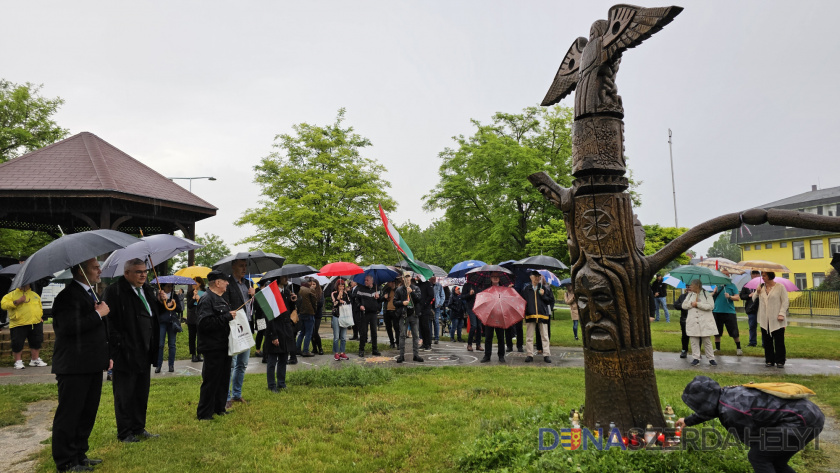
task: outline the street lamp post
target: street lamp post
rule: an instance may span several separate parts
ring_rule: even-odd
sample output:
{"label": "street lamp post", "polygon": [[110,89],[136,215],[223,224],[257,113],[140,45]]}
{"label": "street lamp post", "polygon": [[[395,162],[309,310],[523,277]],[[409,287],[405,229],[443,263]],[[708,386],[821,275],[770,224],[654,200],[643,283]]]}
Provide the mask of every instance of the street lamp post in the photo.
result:
{"label": "street lamp post", "polygon": [[189,182],[189,190],[192,194],[191,186],[192,180],[199,179],[207,179],[211,181],[215,181],[216,179],[215,177],[209,176],[203,176],[201,177],[168,177],[168,179],[173,180],[188,180]]}

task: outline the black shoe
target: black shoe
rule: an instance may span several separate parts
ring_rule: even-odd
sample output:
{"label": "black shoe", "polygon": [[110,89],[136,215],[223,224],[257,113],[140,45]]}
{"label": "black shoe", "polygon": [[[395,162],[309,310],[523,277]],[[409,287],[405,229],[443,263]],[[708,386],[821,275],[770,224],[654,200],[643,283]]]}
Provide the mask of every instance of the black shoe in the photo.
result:
{"label": "black shoe", "polygon": [[287,362],[288,365],[294,365],[298,364],[298,361],[296,357],[291,357]]}
{"label": "black shoe", "polygon": [[279,393],[280,391],[280,389],[276,387],[272,387],[274,388],[268,388],[269,390],[270,391],[274,393]]}
{"label": "black shoe", "polygon": [[709,361],[710,365],[715,366],[717,366],[717,364],[715,360],[711,360]]}
{"label": "black shoe", "polygon": [[263,364],[267,364],[267,359],[268,358],[264,357],[261,359],[261,363]]}
{"label": "black shoe", "polygon": [[360,358],[364,358],[365,356],[365,352],[363,351],[359,351],[358,355]]}
{"label": "black shoe", "polygon": [[525,360],[524,360],[526,363],[531,362],[533,362],[533,357],[531,356],[526,356]]}
{"label": "black shoe", "polygon": [[318,351],[317,355],[324,355],[324,352],[322,348],[319,348]]}
{"label": "black shoe", "polygon": [[161,373],[161,367],[159,366],[155,368],[155,373]]}
{"label": "black shoe", "polygon": [[552,362],[549,356],[545,356],[544,358],[544,362],[547,363],[552,363]]}
{"label": "black shoe", "polygon": [[575,340],[578,341],[579,340],[578,336],[575,336]]}
{"label": "black shoe", "polygon": [[199,354],[196,358],[196,362],[203,362],[204,360],[202,356],[200,355]]}
{"label": "black shoe", "polygon": [[506,348],[506,351],[509,352],[513,352],[513,348],[514,347],[510,346]]}
{"label": "black shoe", "polygon": [[696,359],[691,362],[691,366],[694,366],[699,365],[700,360]]}
{"label": "black shoe", "polygon": [[112,374],[107,374],[106,379],[106,381],[112,381]]}
{"label": "black shoe", "polygon": [[490,362],[490,358],[488,357],[483,357],[480,361],[481,363],[485,363]]}
{"label": "black shoe", "polygon": [[756,344],[749,344],[746,346],[751,347],[755,347],[758,345]]}
{"label": "black shoe", "polygon": [[305,352],[300,355],[303,357],[314,357],[315,355],[309,352]]}
{"label": "black shoe", "polygon": [[143,438],[147,439],[160,437],[160,435],[151,433],[146,430],[145,430],[138,434],[135,434],[135,437],[143,439]]}
{"label": "black shoe", "polygon": [[418,362],[424,362],[424,359],[422,357],[418,356],[414,356],[413,359],[413,361]]}
{"label": "black shoe", "polygon": [[372,351],[372,355],[375,356],[381,356],[381,353],[378,351]]}
{"label": "black shoe", "polygon": [[437,345],[438,343],[439,345],[439,340],[434,340],[434,341],[433,343]]}
{"label": "black shoe", "polygon": [[85,458],[79,462],[81,465],[90,466],[94,466],[102,463],[104,461],[100,459],[98,459]]}
{"label": "black shoe", "polygon": [[783,363],[777,363],[776,366],[776,368],[784,368],[785,364]]}
{"label": "black shoe", "polygon": [[60,469],[57,471],[62,472],[75,472],[90,471],[94,471],[93,467],[81,464],[77,464],[70,467],[64,469]]}
{"label": "black shoe", "polygon": [[775,365],[775,363],[765,363],[765,367],[769,367],[768,368],[776,366]]}
{"label": "black shoe", "polygon": [[499,362],[502,363],[506,363],[506,360],[504,355],[500,355],[498,358]]}
{"label": "black shoe", "polygon": [[405,360],[404,356],[401,355],[396,358],[396,362],[399,363],[403,363]]}
{"label": "black shoe", "polygon": [[396,344],[392,342],[390,344],[390,348],[393,349],[397,348]]}
{"label": "black shoe", "polygon": [[126,443],[136,443],[141,441],[135,436],[133,435],[128,435],[128,436],[122,439],[120,439],[121,442]]}
{"label": "black shoe", "polygon": [[192,355],[191,358],[191,362],[196,363],[194,362],[198,362],[198,358],[194,355]]}
{"label": "black shoe", "polygon": [[680,358],[687,358],[687,352],[686,350],[682,350],[680,354]]}
{"label": "black shoe", "polygon": [[519,352],[524,352],[524,351],[523,347],[519,346],[517,348],[518,353]]}

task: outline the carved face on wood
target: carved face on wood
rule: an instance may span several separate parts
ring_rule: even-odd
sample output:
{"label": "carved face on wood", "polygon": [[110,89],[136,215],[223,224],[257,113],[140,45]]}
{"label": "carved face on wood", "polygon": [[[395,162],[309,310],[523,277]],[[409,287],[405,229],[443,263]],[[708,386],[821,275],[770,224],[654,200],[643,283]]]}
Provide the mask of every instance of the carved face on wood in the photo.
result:
{"label": "carved face on wood", "polygon": [[575,294],[581,318],[584,328],[584,346],[597,351],[613,351],[618,349],[620,345],[620,327],[616,302],[611,286],[606,276],[595,270],[590,265],[586,265],[577,272],[574,283]]}

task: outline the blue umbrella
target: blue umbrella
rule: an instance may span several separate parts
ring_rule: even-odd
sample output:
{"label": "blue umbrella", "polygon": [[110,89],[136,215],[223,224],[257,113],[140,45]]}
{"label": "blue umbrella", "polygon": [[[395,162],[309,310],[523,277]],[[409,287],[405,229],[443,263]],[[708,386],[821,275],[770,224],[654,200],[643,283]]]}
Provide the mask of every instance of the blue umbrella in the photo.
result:
{"label": "blue umbrella", "polygon": [[163,284],[186,285],[194,285],[197,283],[191,278],[181,276],[167,275],[165,276],[160,276],[154,279],[149,283],[154,284]]}
{"label": "blue umbrella", "polygon": [[560,281],[559,282],[559,286],[563,287],[566,286],[571,285],[571,278],[567,278]]}
{"label": "blue umbrella", "polygon": [[545,278],[546,282],[553,286],[557,287],[561,286],[561,282],[558,277],[554,274],[547,270],[538,270],[539,273]]}
{"label": "blue umbrella", "polygon": [[364,284],[365,276],[373,276],[374,287],[383,283],[395,280],[400,274],[384,265],[378,264],[374,264],[364,268],[364,273],[360,273],[353,276],[353,280],[360,284]]}
{"label": "blue umbrella", "polygon": [[449,277],[456,278],[464,278],[467,272],[480,267],[485,266],[486,263],[478,260],[467,260],[456,264],[452,268],[448,273]]}

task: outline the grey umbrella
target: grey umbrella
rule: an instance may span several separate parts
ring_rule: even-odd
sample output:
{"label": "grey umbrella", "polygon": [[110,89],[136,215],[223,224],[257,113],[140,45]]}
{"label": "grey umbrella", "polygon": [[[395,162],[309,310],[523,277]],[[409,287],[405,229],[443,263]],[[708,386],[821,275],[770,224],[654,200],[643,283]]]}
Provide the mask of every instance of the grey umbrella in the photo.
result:
{"label": "grey umbrella", "polygon": [[546,255],[539,255],[537,256],[532,256],[515,262],[512,266],[521,267],[525,267],[531,269],[544,269],[552,271],[568,269],[566,265],[557,259]]}
{"label": "grey umbrella", "polygon": [[432,270],[433,272],[435,277],[440,278],[446,278],[448,277],[448,273],[440,267],[435,265],[430,264],[428,265]]}
{"label": "grey umbrella", "polygon": [[102,277],[111,278],[122,275],[125,263],[133,259],[145,260],[147,268],[151,268],[150,261],[157,265],[183,252],[201,248],[205,246],[188,239],[168,234],[158,234],[141,238],[139,242],[113,252],[105,261],[102,266]]}
{"label": "grey umbrella", "polygon": [[291,278],[316,274],[318,270],[308,265],[298,264],[288,264],[278,269],[272,270],[265,273],[262,279],[266,280],[275,279],[284,276]]}
{"label": "grey umbrella", "polygon": [[213,264],[212,269],[221,271],[226,274],[231,274],[232,270],[232,261],[240,259],[247,260],[246,274],[259,274],[276,269],[281,268],[286,258],[273,253],[264,252],[260,250],[248,252],[240,252],[236,254],[225,257]]}
{"label": "grey umbrella", "polygon": [[36,252],[25,261],[12,282],[12,288],[19,288],[45,277],[50,276],[57,272],[71,267],[90,259],[130,245],[139,241],[136,237],[112,230],[92,230],[63,236],[47,245]]}
{"label": "grey umbrella", "polygon": [[20,269],[22,265],[18,263],[4,267],[0,272],[0,275],[10,277],[14,277]]}

